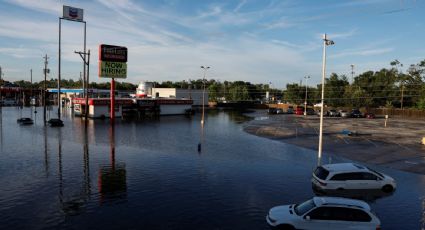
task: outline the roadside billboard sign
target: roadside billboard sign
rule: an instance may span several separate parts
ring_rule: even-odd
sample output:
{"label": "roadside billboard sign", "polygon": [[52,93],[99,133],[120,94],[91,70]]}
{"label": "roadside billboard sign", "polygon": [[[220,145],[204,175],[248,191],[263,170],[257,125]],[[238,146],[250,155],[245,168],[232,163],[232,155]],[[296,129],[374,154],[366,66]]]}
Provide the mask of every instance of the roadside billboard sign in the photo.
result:
{"label": "roadside billboard sign", "polygon": [[99,61],[121,62],[127,62],[127,47],[109,45],[101,44],[99,47]]}
{"label": "roadside billboard sign", "polygon": [[127,47],[102,44],[99,47],[99,77],[104,78],[123,78],[123,79],[127,77],[127,56],[128,52]]}
{"label": "roadside billboard sign", "polygon": [[67,6],[64,5],[63,8],[63,18],[69,20],[78,21],[82,22],[83,20],[83,9]]}
{"label": "roadside billboard sign", "polygon": [[99,77],[104,78],[126,78],[127,76],[127,63],[123,62],[117,62],[103,61],[99,61]]}

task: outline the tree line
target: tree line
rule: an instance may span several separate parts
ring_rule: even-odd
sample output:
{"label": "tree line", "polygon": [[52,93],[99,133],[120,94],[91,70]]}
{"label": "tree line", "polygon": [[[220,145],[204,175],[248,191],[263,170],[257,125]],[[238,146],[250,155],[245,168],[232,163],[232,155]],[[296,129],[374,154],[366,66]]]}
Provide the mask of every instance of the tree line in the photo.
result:
{"label": "tree line", "polygon": [[[335,107],[377,107],[414,108],[425,109],[425,60],[418,63],[410,65],[404,74],[400,69],[403,65],[397,60],[390,63],[391,69],[384,68],[378,71],[367,71],[353,78],[351,84],[346,75],[339,75],[333,72],[329,78],[325,78],[325,104]],[[286,88],[283,93],[283,100],[297,104],[303,104],[305,100],[305,86],[294,83],[292,84],[287,84]],[[314,87],[307,87],[308,94],[307,99],[308,104],[320,102],[321,94],[321,83]]]}
{"label": "tree line", "polygon": [[[352,78],[351,83],[346,75],[339,75],[333,72],[325,81],[325,104],[334,107],[388,107],[405,108],[407,107],[425,109],[425,60],[416,64],[412,64],[408,67],[406,72],[401,71],[402,64],[397,60],[390,62],[391,68],[384,68],[378,71],[366,71]],[[271,84],[253,84],[249,82],[241,81],[220,81],[212,79],[205,80],[201,79],[194,80],[186,80],[174,82],[170,81],[157,82],[153,82],[154,87],[161,88],[204,89],[208,92],[210,101],[262,101],[266,100],[266,93],[269,92],[269,99],[296,104],[304,104],[306,96],[306,86],[307,88],[307,102],[310,106],[321,101],[321,84],[316,85],[315,87],[307,86],[296,83],[290,83],[286,85],[286,89],[282,90],[271,88]],[[66,88],[82,88],[82,80],[65,79],[61,81],[61,87]],[[15,85],[25,88],[43,88],[44,81],[36,82],[32,84],[28,81],[14,81]],[[136,91],[137,85],[130,83],[116,81],[116,90]],[[110,89],[110,82],[105,82],[101,83],[91,82],[88,87],[92,88],[105,89]],[[57,79],[51,79],[46,82],[47,88],[57,88]]]}

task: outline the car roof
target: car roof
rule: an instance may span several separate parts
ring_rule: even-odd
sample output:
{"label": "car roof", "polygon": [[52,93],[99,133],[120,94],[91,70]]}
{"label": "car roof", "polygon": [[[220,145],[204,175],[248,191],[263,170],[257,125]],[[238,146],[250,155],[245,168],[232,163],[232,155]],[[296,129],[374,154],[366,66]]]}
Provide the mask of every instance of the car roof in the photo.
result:
{"label": "car roof", "polygon": [[370,211],[371,209],[369,205],[365,202],[360,200],[351,199],[338,197],[314,197],[313,200],[314,202],[317,207],[326,206],[330,205],[331,206],[342,206],[359,208],[365,210]]}
{"label": "car roof", "polygon": [[322,167],[331,172],[335,172],[335,171],[339,172],[343,172],[362,171],[369,171],[367,168],[367,167],[360,165],[352,163],[337,163],[335,164],[330,164],[322,165]]}

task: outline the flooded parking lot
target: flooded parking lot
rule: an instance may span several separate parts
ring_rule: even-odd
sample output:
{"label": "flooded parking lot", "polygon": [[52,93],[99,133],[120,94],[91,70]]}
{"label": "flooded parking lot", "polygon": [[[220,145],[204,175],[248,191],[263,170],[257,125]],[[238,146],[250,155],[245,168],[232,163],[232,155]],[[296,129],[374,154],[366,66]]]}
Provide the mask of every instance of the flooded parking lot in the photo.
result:
{"label": "flooded parking lot", "polygon": [[[19,126],[16,121],[22,111],[16,108],[3,108],[0,135],[0,168],[2,188],[0,192],[0,227],[7,229],[252,229],[269,229],[264,218],[271,207],[282,204],[296,203],[314,196],[310,181],[312,171],[317,163],[315,151],[274,140],[259,137],[243,132],[248,119],[237,112],[209,111],[202,136],[199,116],[192,117],[174,116],[162,117],[158,120],[134,121],[118,121],[113,129],[107,120],[90,120],[87,133],[80,118],[74,118],[68,113],[64,113],[64,128],[43,127],[42,114],[34,115],[35,124],[31,126]],[[398,189],[391,195],[369,192],[359,197],[366,199],[381,220],[383,229],[420,229],[424,227],[425,203],[425,176],[396,170],[374,164],[370,166],[394,177],[398,183]],[[326,162],[347,162],[345,158],[325,154]],[[203,145],[200,153],[197,148],[199,141]],[[29,114],[27,109],[22,113]]]}

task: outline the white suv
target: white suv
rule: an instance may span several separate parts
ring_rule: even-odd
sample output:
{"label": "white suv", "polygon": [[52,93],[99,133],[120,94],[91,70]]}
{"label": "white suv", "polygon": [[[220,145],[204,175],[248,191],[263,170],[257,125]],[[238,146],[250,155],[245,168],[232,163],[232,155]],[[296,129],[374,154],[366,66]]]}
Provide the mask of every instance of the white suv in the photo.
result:
{"label": "white suv", "polygon": [[337,164],[329,164],[317,167],[313,173],[312,180],[313,188],[321,190],[332,190],[355,189],[381,189],[385,192],[392,192],[396,187],[396,183],[394,179],[389,176],[375,171],[367,167],[356,164],[350,163],[341,163]]}
{"label": "white suv", "polygon": [[269,212],[266,218],[267,222],[272,228],[279,229],[312,229],[316,230],[341,229],[374,230],[380,230],[380,220],[372,213],[369,205],[363,201],[351,199],[334,197],[315,197],[300,204],[285,205],[273,207]]}

